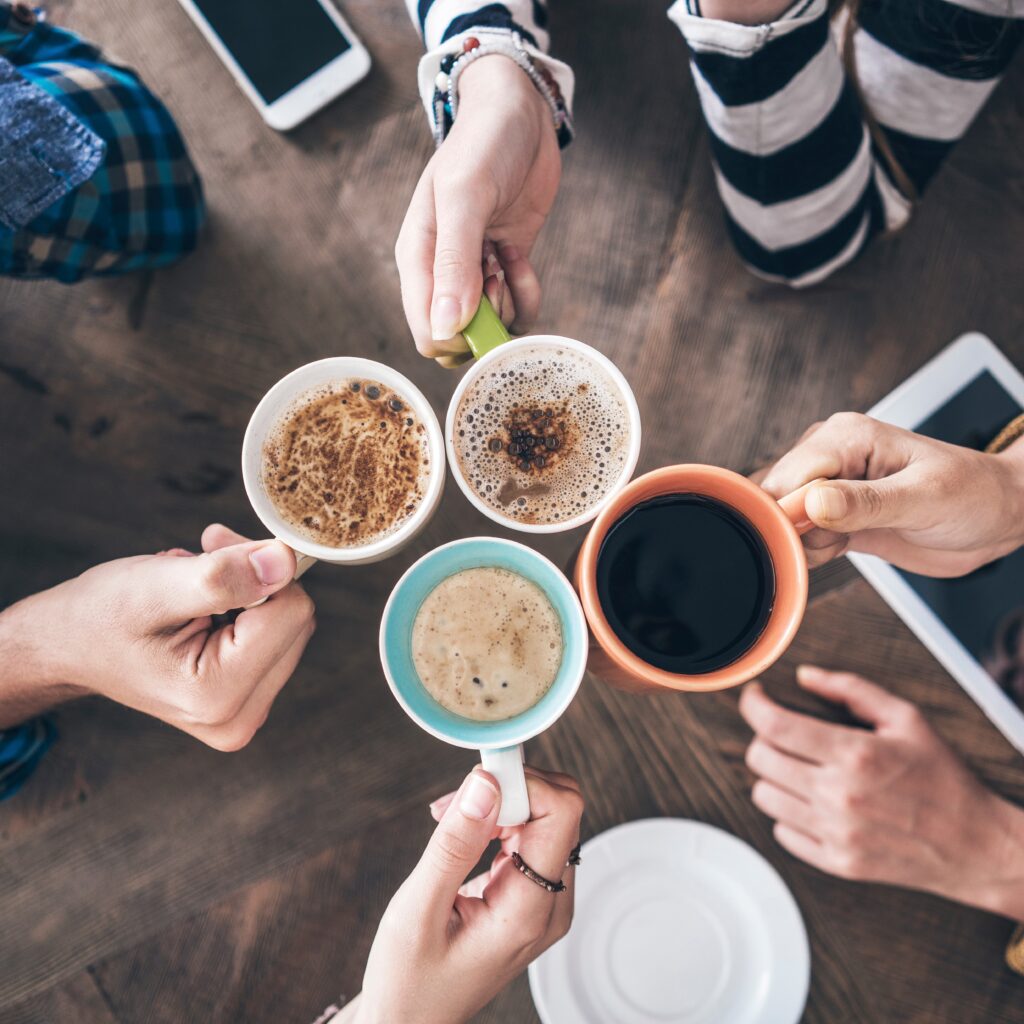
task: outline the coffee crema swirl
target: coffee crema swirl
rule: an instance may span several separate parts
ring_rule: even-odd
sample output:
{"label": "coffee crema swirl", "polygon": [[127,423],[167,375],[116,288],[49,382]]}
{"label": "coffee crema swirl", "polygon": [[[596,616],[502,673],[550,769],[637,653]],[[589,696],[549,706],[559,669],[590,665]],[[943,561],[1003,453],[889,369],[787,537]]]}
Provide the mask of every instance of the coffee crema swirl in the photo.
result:
{"label": "coffee crema swirl", "polygon": [[619,481],[630,452],[630,416],[619,388],[601,367],[571,348],[541,346],[516,350],[494,363],[467,387],[456,411],[453,440],[462,476],[480,499],[506,517],[528,524],[554,524],[574,519],[602,502]]}
{"label": "coffee crema swirl", "polygon": [[336,548],[366,545],[394,533],[415,511],[425,496],[430,471],[429,442],[425,426],[400,394],[373,380],[349,379],[310,390],[293,402],[269,434],[263,449],[263,485],[278,514],[297,532],[313,542]]}

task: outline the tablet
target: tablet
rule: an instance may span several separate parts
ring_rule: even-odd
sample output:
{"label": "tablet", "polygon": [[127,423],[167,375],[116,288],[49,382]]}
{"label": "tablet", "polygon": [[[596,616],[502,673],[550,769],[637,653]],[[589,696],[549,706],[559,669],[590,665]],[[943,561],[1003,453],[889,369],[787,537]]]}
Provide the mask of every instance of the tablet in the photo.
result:
{"label": "tablet", "polygon": [[[871,555],[852,553],[848,556],[859,571],[973,699],[1015,748],[1024,751],[1024,550],[1020,549],[961,578],[935,579],[903,571]],[[868,412],[869,416],[951,443],[982,450],[1011,419],[1024,412],[1024,377],[988,338],[974,332],[957,339]]]}

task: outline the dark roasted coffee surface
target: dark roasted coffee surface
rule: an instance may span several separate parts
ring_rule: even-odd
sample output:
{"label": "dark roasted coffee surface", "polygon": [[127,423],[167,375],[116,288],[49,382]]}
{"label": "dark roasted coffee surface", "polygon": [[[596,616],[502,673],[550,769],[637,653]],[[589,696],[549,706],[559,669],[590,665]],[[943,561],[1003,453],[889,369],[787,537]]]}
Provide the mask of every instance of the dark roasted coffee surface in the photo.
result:
{"label": "dark roasted coffee surface", "polygon": [[408,519],[423,498],[429,474],[429,452],[426,430],[402,396],[374,381],[353,379],[311,392],[293,406],[264,445],[263,483],[279,514],[298,532],[318,543],[334,547],[349,547],[371,543],[395,531]]}
{"label": "dark roasted coffee surface", "polygon": [[646,662],[667,671],[687,675],[707,673],[726,666],[747,652],[764,630],[773,605],[775,588],[774,569],[763,541],[746,518],[720,502],[694,494],[677,494],[656,498],[634,507],[613,525],[600,549],[597,568],[598,595],[610,626],[626,646]]}

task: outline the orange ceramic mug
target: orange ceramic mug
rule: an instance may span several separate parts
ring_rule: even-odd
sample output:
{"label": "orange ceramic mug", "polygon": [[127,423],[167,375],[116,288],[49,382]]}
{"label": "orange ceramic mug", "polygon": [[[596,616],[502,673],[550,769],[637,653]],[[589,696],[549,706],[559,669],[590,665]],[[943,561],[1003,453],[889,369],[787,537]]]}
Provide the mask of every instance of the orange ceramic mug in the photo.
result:
{"label": "orange ceramic mug", "polygon": [[[614,686],[631,691],[712,691],[742,684],[763,672],[785,652],[797,632],[806,607],[808,584],[807,562],[799,535],[811,527],[804,510],[805,486],[779,503],[749,479],[729,470],[706,465],[692,464],[666,467],[636,478],[616,495],[597,516],[577,555],[573,576],[591,632],[588,669]],[[775,577],[775,597],[767,623],[755,643],[736,660],[722,668],[699,675],[676,674],[645,662],[621,641],[608,622],[598,597],[597,568],[599,553],[609,530],[632,508],[651,499],[672,494],[696,494],[716,500],[741,514],[761,536],[771,558]]]}

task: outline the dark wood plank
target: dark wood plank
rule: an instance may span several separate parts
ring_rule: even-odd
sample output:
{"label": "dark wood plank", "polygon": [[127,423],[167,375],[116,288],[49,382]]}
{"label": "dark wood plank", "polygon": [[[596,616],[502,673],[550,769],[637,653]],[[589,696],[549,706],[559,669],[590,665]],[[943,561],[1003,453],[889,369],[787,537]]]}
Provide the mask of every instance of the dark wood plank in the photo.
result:
{"label": "dark wood plank", "polygon": [[[237,472],[241,433],[258,396],[289,368],[326,354],[350,352],[388,361],[412,376],[442,411],[454,378],[414,355],[401,313],[391,247],[430,144],[412,78],[419,45],[401,5],[349,0],[344,8],[376,59],[367,82],[288,138],[269,132],[175,4],[64,3],[53,13],[140,68],[180,120],[207,184],[212,220],[202,251],[168,272],[73,287],[0,281],[0,362],[24,372],[0,375],[0,462],[10,486],[0,496],[0,605],[116,555],[192,542],[212,519],[255,531]],[[392,581],[419,553],[461,534],[498,532],[450,487],[435,521],[411,549],[384,565],[309,575],[322,629],[258,739],[240,755],[218,755],[152,721],[93,700],[60,711],[61,742],[27,789],[0,814],[0,1020],[160,1021],[311,1020],[328,1001],[356,989],[378,915],[430,832],[423,806],[469,767],[469,755],[437,745],[406,720],[383,687],[372,636]],[[632,380],[645,422],[642,469],[673,461],[710,461],[749,471],[779,453],[811,421],[840,408],[865,408],[963,329],[982,328],[1024,365],[1024,298],[1017,282],[1024,252],[1024,153],[1018,145],[1024,65],[1019,64],[940,176],[908,229],[820,288],[797,294],[754,280],[739,265],[725,237],[683,46],[660,5],[601,0],[552,6],[557,48],[578,70],[580,139],[567,154],[563,190],[537,253],[546,293],[540,329],[584,338],[612,356]],[[563,722],[532,747],[534,759],[578,773],[589,794],[586,834],[645,815],[690,815],[729,828],[765,852],[792,886],[812,932],[814,972],[807,1020],[1008,1021],[1018,1016],[1020,985],[999,963],[1007,922],[919,895],[831,880],[785,856],[750,803],[742,752],[748,739],[731,695],[645,701],[589,684]],[[1020,760],[878,599],[842,566],[815,576],[816,603],[792,652],[769,676],[769,686],[796,704],[791,670],[799,658],[860,670],[915,698],[986,780],[1016,800],[1024,799]],[[537,1020],[522,980],[480,1014],[480,1023]],[[547,538],[538,547],[563,563],[579,536]]]}

